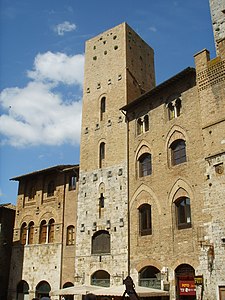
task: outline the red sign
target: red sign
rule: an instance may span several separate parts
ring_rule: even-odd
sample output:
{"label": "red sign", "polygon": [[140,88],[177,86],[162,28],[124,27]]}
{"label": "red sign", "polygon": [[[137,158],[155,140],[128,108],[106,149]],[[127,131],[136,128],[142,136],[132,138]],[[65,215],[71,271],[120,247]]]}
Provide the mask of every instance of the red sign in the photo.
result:
{"label": "red sign", "polygon": [[182,280],[184,281],[179,281],[179,294],[182,295],[191,295],[195,296],[196,294],[196,289],[194,280],[184,280],[186,281]]}

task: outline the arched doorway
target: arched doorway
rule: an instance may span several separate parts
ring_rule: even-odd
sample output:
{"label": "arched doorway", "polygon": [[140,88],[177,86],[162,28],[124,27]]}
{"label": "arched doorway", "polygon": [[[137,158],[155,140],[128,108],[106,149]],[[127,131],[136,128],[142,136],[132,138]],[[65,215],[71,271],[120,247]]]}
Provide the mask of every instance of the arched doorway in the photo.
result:
{"label": "arched doorway", "polygon": [[147,266],[140,270],[139,275],[139,285],[141,286],[158,289],[161,289],[161,280],[159,274],[160,276],[160,270],[153,266]]}
{"label": "arched doorway", "polygon": [[107,272],[103,270],[98,270],[100,271],[96,271],[91,277],[91,284],[94,285],[105,287],[109,287],[110,285],[110,274]]}
{"label": "arched doorway", "polygon": [[27,282],[23,280],[19,282],[17,286],[17,300],[25,300],[29,299],[29,286]]}
{"label": "arched doorway", "polygon": [[[71,282],[66,282],[63,286],[63,288],[68,288],[73,286],[75,285]],[[64,299],[67,300],[73,300],[74,298],[74,296],[72,295],[64,295]]]}
{"label": "arched doorway", "polygon": [[45,281],[41,281],[41,283],[40,281],[36,287],[36,291],[35,294],[37,298],[41,299],[43,297],[49,297],[50,300],[49,294],[51,290],[51,288],[49,284],[47,284],[49,283]]}
{"label": "arched doorway", "polygon": [[176,295],[178,300],[192,300],[196,299],[196,292],[194,279],[195,273],[195,271],[193,267],[187,264],[181,264],[175,269],[176,287]]}

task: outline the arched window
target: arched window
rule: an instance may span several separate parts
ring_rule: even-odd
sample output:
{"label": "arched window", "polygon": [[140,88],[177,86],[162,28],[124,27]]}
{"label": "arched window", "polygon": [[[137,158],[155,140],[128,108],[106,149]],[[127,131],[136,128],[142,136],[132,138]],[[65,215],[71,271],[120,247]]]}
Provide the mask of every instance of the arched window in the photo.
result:
{"label": "arched window", "polygon": [[191,214],[190,199],[187,197],[180,197],[182,198],[178,198],[175,202],[176,209],[176,213],[177,225],[178,229],[190,228],[191,226]]}
{"label": "arched window", "polygon": [[104,114],[106,110],[106,97],[102,97],[100,103],[100,120],[102,121],[104,118]]}
{"label": "arched window", "polygon": [[20,242],[22,245],[26,245],[27,239],[27,224],[24,222],[21,227]]}
{"label": "arched window", "polygon": [[40,226],[40,232],[39,243],[42,244],[46,243],[47,241],[47,225],[45,220],[42,220]]}
{"label": "arched window", "polygon": [[34,242],[34,222],[30,222],[28,226],[28,244],[33,244]]}
{"label": "arched window", "polygon": [[17,286],[17,299],[27,299],[29,296],[28,297],[29,293],[29,286],[27,282],[23,280],[19,282]]}
{"label": "arched window", "polygon": [[151,206],[148,204],[144,204],[140,206],[138,210],[139,210],[139,232],[141,236],[148,235],[152,234],[152,228],[151,211]]}
{"label": "arched window", "polygon": [[104,164],[105,156],[105,144],[103,141],[100,145],[99,150],[99,167],[102,168]]}
{"label": "arched window", "polygon": [[182,99],[178,98],[177,99],[172,101],[167,104],[169,119],[170,120],[171,120],[180,116],[181,110],[181,100]]}
{"label": "arched window", "polygon": [[139,135],[143,133],[144,132],[150,131],[149,130],[149,117],[150,116],[146,115],[143,117],[138,119],[137,122],[137,135]]}
{"label": "arched window", "polygon": [[186,144],[184,140],[180,139],[177,139],[179,140],[175,140],[170,146],[171,152],[171,161],[172,165],[176,165],[180,164],[184,162],[186,162]]}
{"label": "arched window", "polygon": [[161,281],[159,277],[156,275],[160,274],[160,270],[153,266],[145,266],[139,273],[139,285],[142,286],[148,287],[150,288],[161,289]]}
{"label": "arched window", "polygon": [[141,155],[138,160],[139,164],[139,177],[142,177],[147,176],[152,174],[152,169],[151,154],[147,153],[145,153]]}
{"label": "arched window", "polygon": [[48,297],[49,299],[49,294],[51,290],[51,288],[48,282],[44,281],[41,281],[36,287],[35,295],[38,299],[42,299],[42,297]]}
{"label": "arched window", "polygon": [[52,180],[48,183],[47,192],[47,196],[49,197],[54,196],[55,186],[55,184],[53,180]]}
{"label": "arched window", "polygon": [[54,241],[54,235],[55,223],[54,219],[50,219],[48,225],[48,243],[53,243]]}
{"label": "arched window", "polygon": [[91,277],[91,284],[93,285],[105,287],[109,287],[110,285],[110,274],[107,272],[103,270],[98,270],[100,271],[96,271]]}
{"label": "arched window", "polygon": [[67,239],[66,244],[69,245],[74,245],[75,243],[75,227],[72,225],[71,225],[67,227]]}
{"label": "arched window", "polygon": [[92,254],[109,254],[110,252],[110,236],[109,232],[104,230],[99,230],[101,231],[97,231],[92,237]]}

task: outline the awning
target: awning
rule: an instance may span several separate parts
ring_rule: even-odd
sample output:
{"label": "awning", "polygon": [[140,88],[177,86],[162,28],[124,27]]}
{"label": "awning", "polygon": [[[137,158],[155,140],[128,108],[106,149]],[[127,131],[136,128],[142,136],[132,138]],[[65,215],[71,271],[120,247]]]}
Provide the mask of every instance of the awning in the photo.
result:
{"label": "awning", "polygon": [[[169,296],[169,292],[157,289],[149,288],[148,287],[136,286],[135,289],[136,293],[141,297],[148,297],[165,296]],[[95,290],[97,291],[93,291],[91,292],[98,296],[122,296],[125,290],[125,285],[121,285],[119,286],[114,286],[107,288],[103,288]]]}
{"label": "awning", "polygon": [[98,286],[88,285],[76,285],[78,286],[74,286],[57,290],[53,291],[50,292],[50,296],[67,295],[84,295],[88,293],[95,293],[96,290],[102,288]]}

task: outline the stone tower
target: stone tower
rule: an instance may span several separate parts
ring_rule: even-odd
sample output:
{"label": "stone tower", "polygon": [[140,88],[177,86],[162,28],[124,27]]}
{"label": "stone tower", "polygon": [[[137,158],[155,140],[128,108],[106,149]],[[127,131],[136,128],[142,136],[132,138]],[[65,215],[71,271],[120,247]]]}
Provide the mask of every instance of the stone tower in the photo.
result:
{"label": "stone tower", "polygon": [[225,1],[223,0],[210,0],[211,19],[212,19],[213,30],[215,43],[216,45],[217,53],[218,55],[218,50],[217,45],[219,41],[225,38]]}
{"label": "stone tower", "polygon": [[155,86],[154,59],[153,51],[125,22],[113,28],[86,42],[85,63],[85,75],[84,82],[80,158],[80,181],[77,216],[78,216],[76,243],[75,281],[88,284],[112,285],[117,284],[128,272],[128,221],[127,216],[128,198],[127,149],[127,129],[125,117],[119,109]]}

